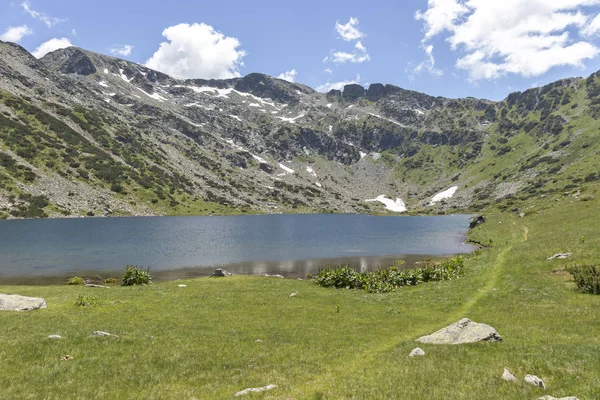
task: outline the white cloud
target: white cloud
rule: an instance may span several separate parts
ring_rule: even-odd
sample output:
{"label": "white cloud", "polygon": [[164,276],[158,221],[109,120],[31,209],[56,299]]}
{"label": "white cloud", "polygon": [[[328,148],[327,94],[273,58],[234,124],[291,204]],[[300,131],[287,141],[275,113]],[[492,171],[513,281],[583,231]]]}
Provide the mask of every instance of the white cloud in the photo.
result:
{"label": "white cloud", "polygon": [[587,25],[581,31],[582,35],[588,37],[596,35],[600,32],[600,12],[599,14],[589,21]]}
{"label": "white cloud", "polygon": [[63,19],[49,16],[47,14],[33,10],[30,1],[25,1],[21,3],[21,7],[32,17],[39,20],[44,23],[50,28],[54,25],[63,22],[67,21],[67,19]]}
{"label": "white cloud", "polygon": [[337,63],[345,63],[349,62],[354,63],[362,63],[366,61],[370,61],[370,56],[367,52],[366,48],[359,40],[355,45],[355,50],[351,53],[338,51],[333,53],[332,57],[326,59]]}
{"label": "white cloud", "polygon": [[435,59],[433,55],[433,49],[434,49],[433,45],[425,45],[423,49],[425,52],[427,58],[413,69],[413,73],[410,77],[411,80],[413,80],[415,74],[420,74],[424,70],[426,70],[435,76],[439,76],[443,75],[443,71],[435,67]]}
{"label": "white cloud", "polygon": [[54,38],[47,41],[43,43],[35,49],[32,53],[36,58],[40,58],[49,53],[56,50],[73,46],[69,39],[62,37],[64,38]]}
{"label": "white cloud", "polygon": [[277,78],[285,80],[291,82],[295,82],[296,74],[297,76],[297,71],[294,69],[284,72],[277,76]]}
{"label": "white cloud", "polygon": [[71,32],[73,37],[77,36],[77,31],[73,28]]}
{"label": "white cloud", "polygon": [[241,44],[237,38],[228,37],[217,31],[211,26],[204,24],[193,23],[195,24],[180,24],[166,28],[162,34],[168,41],[161,43],[159,48],[150,59],[146,61],[146,66],[176,77],[185,78],[225,79],[240,76],[240,68],[244,66],[242,59],[247,53],[239,48]]}
{"label": "white cloud", "polygon": [[366,35],[358,30],[359,21],[357,18],[351,17],[348,23],[342,25],[338,20],[335,25],[335,29],[340,37],[341,38],[346,41],[350,41],[360,39]]}
{"label": "white cloud", "polygon": [[10,42],[18,43],[24,36],[32,34],[34,32],[26,25],[22,25],[14,27],[10,26],[1,36],[0,34],[0,40]]}
{"label": "white cloud", "polygon": [[[415,19],[423,21],[425,34],[422,40],[427,53],[427,42],[437,36],[445,34],[451,50],[460,53],[456,62],[456,67],[466,71],[471,81],[486,79],[495,79],[508,74],[515,74],[527,77],[539,76],[556,66],[582,66],[584,61],[596,57],[600,51],[594,44],[582,39],[582,36],[589,36],[600,30],[600,20],[592,20],[590,25],[585,28],[591,16],[584,13],[586,7],[600,4],[600,0],[504,0],[500,1],[478,0],[428,0],[428,9],[424,12],[418,11],[415,15]],[[423,68],[432,65],[433,54],[429,52]]]}
{"label": "white cloud", "polygon": [[342,90],[345,85],[354,84],[360,84],[361,80],[360,74],[357,74],[356,79],[352,80],[347,80],[335,82],[328,82],[317,87],[316,90],[319,92],[324,93],[328,92],[333,89],[338,90]]}
{"label": "white cloud", "polygon": [[328,68],[327,68],[322,71],[329,74],[333,74],[333,73],[332,69]]}
{"label": "white cloud", "polygon": [[134,46],[130,45],[124,45],[116,44],[114,45],[108,49],[111,54],[121,56],[129,56],[133,50]]}

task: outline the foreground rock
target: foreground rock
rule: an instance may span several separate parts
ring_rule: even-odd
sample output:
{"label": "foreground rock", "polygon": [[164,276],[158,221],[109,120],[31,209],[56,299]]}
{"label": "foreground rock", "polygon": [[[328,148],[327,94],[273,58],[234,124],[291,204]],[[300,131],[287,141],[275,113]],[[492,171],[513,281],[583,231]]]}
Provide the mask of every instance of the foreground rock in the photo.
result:
{"label": "foreground rock", "polygon": [[532,385],[537,386],[543,389],[547,388],[546,387],[545,384],[542,379],[536,376],[532,375],[526,375],[526,377],[524,379],[525,382]]}
{"label": "foreground rock", "polygon": [[213,273],[211,276],[212,277],[223,277],[232,276],[232,273],[220,268],[217,268]]}
{"label": "foreground rock", "polygon": [[0,294],[0,311],[31,311],[33,310],[47,308],[47,305],[44,299],[40,298],[27,297],[18,295],[14,295]]}
{"label": "foreground rock", "polygon": [[425,356],[425,353],[421,348],[417,347],[410,352],[409,357],[421,356]]}
{"label": "foreground rock", "polygon": [[417,342],[431,344],[460,344],[480,342],[497,342],[502,341],[502,338],[494,328],[486,324],[478,323],[472,321],[467,318],[464,318],[459,321],[444,328],[430,335],[424,336],[416,339]]}
{"label": "foreground rock", "polygon": [[506,381],[512,382],[516,382],[517,380],[515,376],[507,369],[509,368],[504,368],[504,371],[502,375],[502,379]]}
{"label": "foreground rock", "polygon": [[560,398],[556,398],[552,396],[548,395],[546,395],[541,397],[540,397],[536,400],[578,400],[578,398],[573,396],[566,397]]}
{"label": "foreground rock", "polygon": [[264,387],[256,388],[248,388],[243,390],[236,393],[235,396],[240,396],[245,395],[249,393],[253,393],[271,390],[277,387],[276,385],[271,384]]}
{"label": "foreground rock", "polygon": [[85,284],[86,287],[95,288],[104,288],[108,289],[111,287],[97,284]]}

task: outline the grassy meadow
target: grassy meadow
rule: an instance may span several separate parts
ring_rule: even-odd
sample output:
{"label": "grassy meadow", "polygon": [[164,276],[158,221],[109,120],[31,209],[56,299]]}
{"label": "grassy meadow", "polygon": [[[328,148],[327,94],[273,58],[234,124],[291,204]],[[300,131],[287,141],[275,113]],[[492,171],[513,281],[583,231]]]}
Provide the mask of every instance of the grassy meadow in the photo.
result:
{"label": "grassy meadow", "polygon": [[[566,264],[600,262],[600,190],[591,187],[577,198],[571,193],[527,200],[516,212],[487,211],[488,222],[472,231],[471,240],[491,245],[469,256],[462,279],[401,288],[392,293],[369,294],[361,290],[325,289],[309,281],[240,276],[218,279],[205,278],[158,283],[142,287],[113,287],[106,289],[66,286],[3,286],[0,292],[45,297],[49,308],[27,313],[0,312],[0,399],[228,399],[242,389],[276,384],[278,388],[243,398],[292,399],[534,399],[547,394],[557,397],[571,395],[583,399],[600,399],[600,296],[581,294],[564,268]],[[421,345],[427,356],[408,358],[417,337],[428,334],[464,317],[492,325],[504,337],[504,342],[449,346]],[[524,374],[539,375],[547,385],[546,391],[523,383]],[[500,377],[506,366],[520,379],[515,383],[503,382]],[[545,260],[557,252],[573,252],[568,260]],[[101,338],[89,337],[97,329],[120,336]],[[84,307],[76,305],[80,293],[87,299]],[[62,340],[46,339],[50,334],[61,334]],[[60,361],[62,355],[72,355],[72,360]]]}

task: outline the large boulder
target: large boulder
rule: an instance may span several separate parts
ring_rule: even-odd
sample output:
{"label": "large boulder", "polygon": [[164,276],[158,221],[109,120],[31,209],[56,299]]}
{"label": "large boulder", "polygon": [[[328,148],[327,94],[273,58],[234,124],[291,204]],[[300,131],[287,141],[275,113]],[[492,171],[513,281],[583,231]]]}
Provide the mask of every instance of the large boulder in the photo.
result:
{"label": "large boulder", "polygon": [[430,335],[424,336],[416,339],[417,342],[431,344],[459,344],[479,342],[497,342],[503,339],[494,328],[486,324],[478,323],[474,322],[466,318],[464,318],[459,321],[444,328]]}
{"label": "large boulder", "polygon": [[485,223],[488,220],[483,216],[479,215],[471,218],[469,228],[472,229],[473,229],[478,226]]}
{"label": "large boulder", "polygon": [[44,299],[40,298],[27,297],[23,296],[17,295],[0,294],[0,311],[30,311],[43,308],[47,308],[47,305]]}

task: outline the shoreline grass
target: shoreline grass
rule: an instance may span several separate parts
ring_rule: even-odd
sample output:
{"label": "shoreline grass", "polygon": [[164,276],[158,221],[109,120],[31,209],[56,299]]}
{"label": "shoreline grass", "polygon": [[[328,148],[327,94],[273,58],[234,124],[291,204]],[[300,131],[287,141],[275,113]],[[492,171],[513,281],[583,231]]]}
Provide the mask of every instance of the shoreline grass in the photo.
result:
{"label": "shoreline grass", "polygon": [[[276,384],[278,388],[246,398],[355,399],[536,399],[546,394],[558,397],[572,395],[582,399],[600,399],[600,296],[581,293],[564,267],[571,264],[598,263],[600,206],[598,200],[581,201],[569,198],[558,201],[550,199],[520,205],[527,217],[488,209],[488,222],[471,231],[470,239],[492,245],[467,257],[464,278],[401,288],[392,293],[372,294],[359,290],[321,288],[309,281],[240,276],[217,279],[202,278],[158,283],[146,286],[101,289],[67,286],[0,286],[0,292],[45,297],[49,308],[28,313],[0,313],[0,386],[4,398],[187,399],[225,399],[246,388]],[[504,337],[504,342],[453,346],[421,345],[427,356],[415,359],[407,357],[419,336],[428,334],[464,317],[492,325]],[[525,373],[543,377],[547,391],[523,383]],[[520,379],[516,384],[502,381],[500,377],[506,366]],[[91,331],[101,330],[116,334],[120,338],[90,338]],[[79,294],[95,299],[90,307],[76,306]],[[546,260],[557,252],[573,252],[568,260]],[[52,334],[61,334],[62,340],[45,339]],[[60,355],[71,355],[73,360],[59,361]]]}

